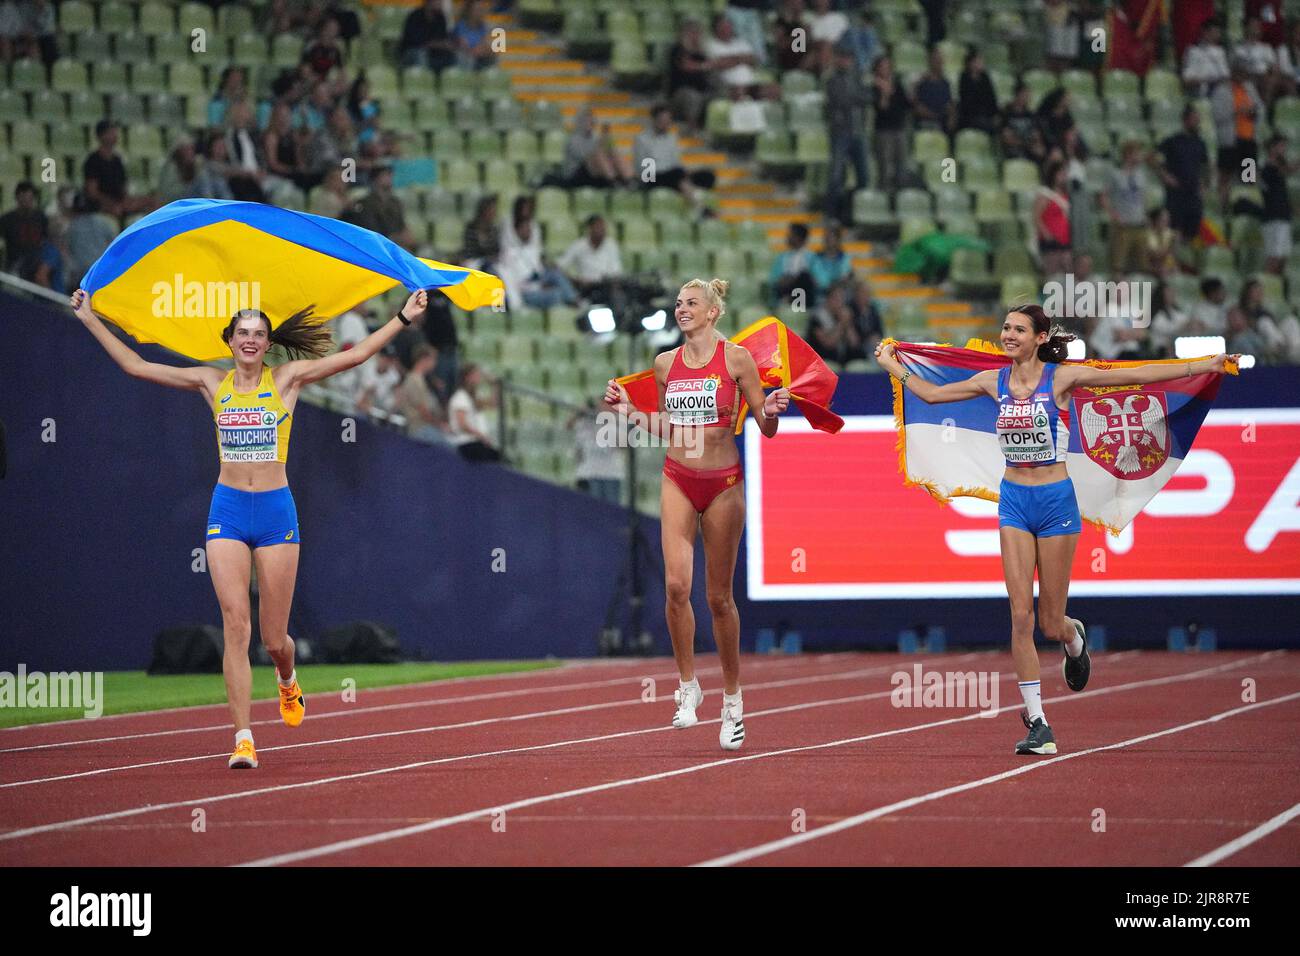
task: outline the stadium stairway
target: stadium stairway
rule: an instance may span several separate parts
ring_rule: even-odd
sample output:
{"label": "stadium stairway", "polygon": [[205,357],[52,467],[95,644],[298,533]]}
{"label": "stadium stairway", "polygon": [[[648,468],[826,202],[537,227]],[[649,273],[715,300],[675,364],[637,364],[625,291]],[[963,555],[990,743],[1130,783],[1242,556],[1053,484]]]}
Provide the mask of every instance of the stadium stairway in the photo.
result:
{"label": "stadium stairway", "polygon": [[[490,22],[507,30],[508,44],[498,57],[499,66],[509,74],[516,99],[527,102],[549,101],[559,105],[561,114],[570,124],[584,107],[589,107],[598,123],[607,124],[619,150],[630,152],[635,137],[650,124],[649,110],[656,97],[617,88],[609,65],[571,58],[560,35],[522,25],[517,14],[492,14]],[[989,335],[997,319],[975,313],[972,303],[949,295],[943,288],[921,282],[917,275],[893,272],[892,251],[880,244],[851,238],[842,244],[852,259],[855,272],[868,280],[882,308],[888,334],[903,338],[925,338],[962,343],[971,335]],[[802,198],[761,175],[758,164],[750,158],[715,149],[698,137],[680,137],[685,166],[712,168],[718,180],[708,203],[722,222],[758,224],[766,235],[772,254],[782,251],[789,226],[797,221],[809,226],[811,245],[820,246],[824,233],[818,213],[810,211]],[[799,328],[804,323],[796,316],[791,318]]]}

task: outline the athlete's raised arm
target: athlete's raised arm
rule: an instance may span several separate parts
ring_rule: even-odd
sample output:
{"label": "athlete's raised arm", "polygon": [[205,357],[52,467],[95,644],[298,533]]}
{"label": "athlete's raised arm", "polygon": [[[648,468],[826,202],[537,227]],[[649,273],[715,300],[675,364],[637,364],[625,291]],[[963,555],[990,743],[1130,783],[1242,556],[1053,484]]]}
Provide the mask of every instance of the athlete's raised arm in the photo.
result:
{"label": "athlete's raised arm", "polygon": [[655,358],[653,369],[658,389],[659,401],[659,410],[645,415],[632,417],[632,413],[636,411],[625,388],[614,379],[608,381],[604,401],[611,411],[639,426],[649,433],[664,440],[670,440],[671,428],[669,417],[663,410],[666,385],[666,378],[674,357],[675,349],[658,354]]}
{"label": "athlete's raised arm", "polygon": [[944,403],[971,399],[986,395],[996,399],[997,370],[985,370],[961,381],[938,385],[908,372],[897,359],[894,346],[881,344],[876,347],[875,356],[882,369],[902,381],[903,386],[925,402],[932,404]]}
{"label": "athlete's raised arm", "polygon": [[105,326],[102,319],[91,308],[89,294],[78,288],[70,298],[70,303],[75,313],[114,360],[125,372],[133,377],[172,387],[203,392],[209,399],[220,385],[223,375],[220,370],[204,365],[179,367],[147,361],[121,341]]}
{"label": "athlete's raised arm", "polygon": [[389,342],[413,319],[427,309],[428,293],[424,290],[419,290],[411,294],[399,313],[407,319],[406,323],[396,316],[350,349],[319,358],[290,361],[275,368],[275,382],[283,395],[303,386],[323,380],[331,376],[358,366],[376,354]]}
{"label": "athlete's raised arm", "polygon": [[1149,384],[1209,373],[1224,374],[1227,361],[1237,362],[1241,355],[1221,353],[1212,357],[1173,363],[1162,363],[1104,369],[1086,365],[1062,365],[1056,373],[1056,390],[1063,395],[1076,387],[1090,387],[1123,386]]}
{"label": "athlete's raised arm", "polygon": [[765,437],[773,437],[778,429],[780,413],[787,409],[790,399],[790,394],[787,388],[778,388],[765,395],[754,357],[744,348],[728,342],[725,354],[728,370],[732,374],[742,396],[751,409],[756,409],[755,420]]}

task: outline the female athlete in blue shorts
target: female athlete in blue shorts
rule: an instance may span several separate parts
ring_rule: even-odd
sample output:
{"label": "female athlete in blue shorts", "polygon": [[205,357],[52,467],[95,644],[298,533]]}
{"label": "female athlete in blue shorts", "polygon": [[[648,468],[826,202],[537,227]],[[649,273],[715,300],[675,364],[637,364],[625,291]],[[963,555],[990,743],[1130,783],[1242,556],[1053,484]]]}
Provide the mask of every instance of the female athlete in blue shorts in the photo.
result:
{"label": "female athlete in blue shorts", "polygon": [[1045,638],[1064,643],[1063,675],[1072,691],[1081,691],[1089,681],[1090,663],[1083,623],[1065,615],[1071,567],[1081,528],[1080,512],[1065,463],[1068,449],[1068,410],[1072,389],[1147,384],[1224,370],[1226,354],[1175,365],[1164,364],[1104,370],[1085,365],[1063,365],[1071,335],[1054,328],[1041,306],[1026,305],[1008,313],[999,340],[1012,365],[1001,369],[982,371],[961,382],[938,385],[905,371],[890,345],[876,348],[878,363],[921,400],[934,404],[989,396],[999,403],[997,434],[1007,464],[999,494],[999,523],[1002,559],[1012,616],[1012,654],[1027,712],[1021,714],[1029,734],[1016,745],[1016,754],[1056,754],[1056,741],[1042,709],[1039,662],[1034,643],[1033,585],[1036,566],[1039,580],[1038,626]]}
{"label": "female athlete in blue shorts", "polygon": [[[282,719],[291,727],[300,725],[306,709],[294,666],[294,641],[286,634],[298,563],[300,538],[295,505],[287,483],[286,461],[293,410],[302,387],[357,366],[381,350],[427,303],[427,292],[413,293],[396,317],[350,349],[327,356],[333,345],[329,330],[304,309],[274,329],[261,311],[241,311],[232,318],[223,335],[236,363],[230,373],[205,365],[183,367],[147,362],[115,337],[91,309],[88,296],[79,288],[70,299],[74,311],[109,354],[131,376],[164,385],[200,392],[212,410],[221,465],[206,525],[206,551],[209,570],[222,613],[225,645],[223,666],[229,706],[236,732],[234,751],[227,764],[233,769],[258,767],[250,725],[251,670],[247,651],[251,635],[249,591],[251,568],[256,563],[260,596],[259,619],[261,638],[277,668]],[[309,357],[270,367],[263,362],[271,345],[280,345],[291,358]]]}

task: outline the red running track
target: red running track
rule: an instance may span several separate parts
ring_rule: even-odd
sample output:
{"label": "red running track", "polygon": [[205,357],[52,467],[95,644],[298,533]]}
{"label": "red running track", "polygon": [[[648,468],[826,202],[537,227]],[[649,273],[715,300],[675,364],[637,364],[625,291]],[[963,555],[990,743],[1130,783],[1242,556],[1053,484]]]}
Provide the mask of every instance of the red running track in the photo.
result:
{"label": "red running track", "polygon": [[[1096,655],[1089,690],[1072,695],[1044,651],[1043,697],[1061,749],[1057,758],[1016,758],[1019,698],[1006,654],[952,654],[936,657],[863,654],[745,659],[746,745],[734,755],[717,747],[719,679],[715,666],[700,669],[706,697],[700,725],[680,732],[669,728],[675,674],[671,661],[584,662],[549,671],[360,692],[355,703],[313,694],[302,728],[281,726],[273,701],[253,705],[260,769],[226,771],[231,736],[223,707],[205,707],[0,731],[0,866],[35,865],[846,865],[1181,865],[1205,858],[1218,865],[1294,865],[1300,861],[1300,655],[1275,651],[1177,655],[1144,651]],[[920,662],[927,671],[997,672],[1000,712],[988,719],[969,707],[899,708],[891,701],[891,676]]]}

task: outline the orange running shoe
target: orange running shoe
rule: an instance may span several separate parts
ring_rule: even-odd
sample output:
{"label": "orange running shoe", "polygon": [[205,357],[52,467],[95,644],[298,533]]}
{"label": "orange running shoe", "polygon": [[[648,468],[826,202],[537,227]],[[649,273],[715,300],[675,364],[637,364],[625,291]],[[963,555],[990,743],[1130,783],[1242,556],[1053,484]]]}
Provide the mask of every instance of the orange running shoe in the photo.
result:
{"label": "orange running shoe", "polygon": [[305,715],[305,698],[295,677],[291,687],[278,686],[280,697],[280,712],[285,725],[292,727],[296,727],[300,725]]}
{"label": "orange running shoe", "polygon": [[257,769],[258,763],[253,742],[246,740],[241,740],[237,744],[228,762],[228,768],[233,769]]}

